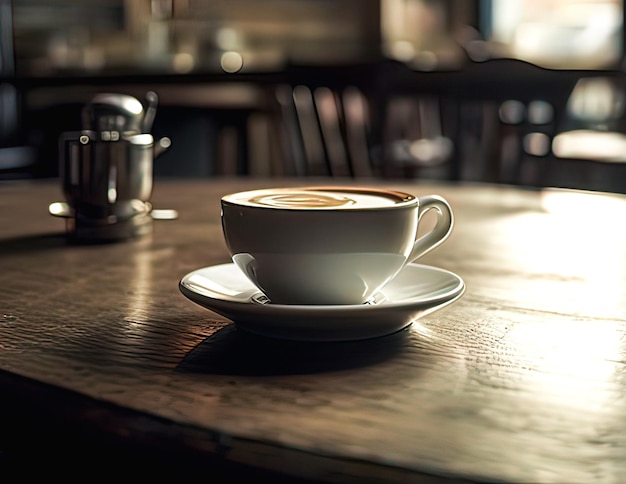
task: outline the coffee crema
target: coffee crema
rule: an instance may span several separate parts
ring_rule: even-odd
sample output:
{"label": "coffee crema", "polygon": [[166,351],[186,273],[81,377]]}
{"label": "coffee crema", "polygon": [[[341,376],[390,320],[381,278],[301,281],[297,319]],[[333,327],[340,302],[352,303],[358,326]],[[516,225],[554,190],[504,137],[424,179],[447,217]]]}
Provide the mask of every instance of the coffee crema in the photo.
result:
{"label": "coffee crema", "polygon": [[399,192],[371,189],[358,189],[352,190],[344,188],[329,188],[265,189],[239,193],[226,196],[224,200],[228,202],[256,207],[263,207],[283,209],[300,209],[304,210],[319,209],[365,209],[390,207],[415,200],[414,196]]}

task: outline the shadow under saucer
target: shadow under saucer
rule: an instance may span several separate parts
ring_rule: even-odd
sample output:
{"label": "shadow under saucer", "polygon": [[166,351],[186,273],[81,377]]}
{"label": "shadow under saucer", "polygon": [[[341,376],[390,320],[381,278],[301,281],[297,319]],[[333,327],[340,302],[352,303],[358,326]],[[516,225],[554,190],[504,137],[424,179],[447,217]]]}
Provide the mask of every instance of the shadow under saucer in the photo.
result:
{"label": "shadow under saucer", "polygon": [[309,374],[350,369],[377,364],[387,360],[410,348],[408,327],[390,335],[374,338],[355,341],[325,342],[306,342],[276,339],[253,334],[232,324],[216,332],[191,351],[177,367],[178,371],[196,373],[249,376],[267,376]]}

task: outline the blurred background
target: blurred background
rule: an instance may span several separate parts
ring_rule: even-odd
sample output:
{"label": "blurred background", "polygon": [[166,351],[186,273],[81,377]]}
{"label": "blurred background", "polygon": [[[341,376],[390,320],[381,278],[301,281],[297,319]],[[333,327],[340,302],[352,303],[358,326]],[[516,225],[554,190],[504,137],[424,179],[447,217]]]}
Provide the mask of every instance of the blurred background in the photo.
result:
{"label": "blurred background", "polygon": [[624,66],[624,6],[622,0],[5,0],[0,0],[0,178],[58,177],[58,144],[61,133],[81,129],[81,109],[98,92],[131,94],[143,102],[149,90],[160,97],[152,134],[172,140],[171,148],[155,161],[155,177],[268,176],[325,176],[359,178],[380,177],[494,182],[530,186],[559,186],[626,193],[626,130]]}

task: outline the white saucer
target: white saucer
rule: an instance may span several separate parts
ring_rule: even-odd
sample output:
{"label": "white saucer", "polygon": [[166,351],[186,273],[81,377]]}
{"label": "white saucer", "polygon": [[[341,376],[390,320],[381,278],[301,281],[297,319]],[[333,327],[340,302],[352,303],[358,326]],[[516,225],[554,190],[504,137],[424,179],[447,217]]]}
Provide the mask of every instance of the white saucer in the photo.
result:
{"label": "white saucer", "polygon": [[409,264],[377,295],[375,304],[310,306],[296,305],[279,305],[263,302],[267,300],[234,263],[229,263],[198,269],[184,276],[179,283],[179,289],[188,299],[233,321],[241,328],[264,336],[303,341],[340,341],[372,338],[390,334],[405,328],[417,319],[457,300],[465,291],[465,283],[458,275],[445,270],[425,265]]}

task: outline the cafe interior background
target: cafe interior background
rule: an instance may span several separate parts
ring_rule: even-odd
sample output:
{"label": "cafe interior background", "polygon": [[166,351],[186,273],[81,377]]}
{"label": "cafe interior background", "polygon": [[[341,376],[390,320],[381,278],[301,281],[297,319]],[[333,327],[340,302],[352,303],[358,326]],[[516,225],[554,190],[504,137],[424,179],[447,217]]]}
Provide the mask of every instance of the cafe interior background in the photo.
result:
{"label": "cafe interior background", "polygon": [[154,162],[154,178],[238,176],[322,176],[360,178],[395,178],[504,183],[532,187],[555,186],[626,193],[626,111],[623,54],[624,9],[622,0],[90,0],[0,0],[0,179],[57,178],[60,134],[81,129],[81,109],[99,92],[131,94],[144,102],[147,92],[156,92],[159,102],[152,130],[156,138],[171,140],[170,148]]}

